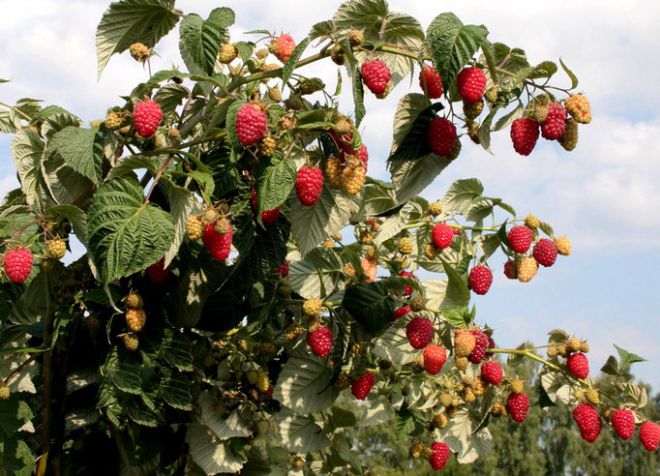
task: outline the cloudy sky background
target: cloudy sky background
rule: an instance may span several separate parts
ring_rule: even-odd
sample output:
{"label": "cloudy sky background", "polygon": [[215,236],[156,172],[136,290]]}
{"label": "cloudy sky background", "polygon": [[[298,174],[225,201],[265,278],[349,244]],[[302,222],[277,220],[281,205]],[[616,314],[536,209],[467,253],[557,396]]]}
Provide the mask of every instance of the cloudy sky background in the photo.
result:
{"label": "cloudy sky background", "polygon": [[[660,390],[660,320],[658,267],[660,263],[660,130],[660,95],[656,94],[660,70],[653,56],[660,46],[655,25],[660,15],[660,2],[639,0],[626,2],[589,0],[580,2],[472,1],[447,0],[440,2],[390,0],[391,9],[411,14],[426,27],[438,12],[453,11],[466,23],[487,24],[491,40],[525,48],[531,63],[562,57],[580,78],[580,89],[590,98],[595,118],[590,126],[580,127],[580,143],[575,153],[565,153],[557,144],[540,142],[532,156],[524,159],[513,152],[506,131],[494,135],[492,157],[464,139],[463,155],[423,194],[429,198],[441,197],[452,180],[468,177],[481,179],[489,196],[500,196],[513,205],[521,216],[531,211],[554,226],[556,232],[572,237],[574,252],[570,258],[560,258],[554,268],[542,272],[528,285],[508,282],[498,273],[489,295],[475,299],[481,320],[496,328],[498,346],[514,346],[528,338],[543,344],[546,331],[558,326],[590,340],[592,369],[598,369],[617,344],[647,358],[651,362],[636,364],[634,374]],[[0,28],[0,76],[13,82],[0,85],[0,101],[11,103],[22,97],[36,98],[65,107],[87,121],[104,117],[107,107],[121,102],[118,97],[129,92],[135,83],[146,80],[146,72],[126,54],[112,58],[99,82],[96,77],[95,28],[108,3],[104,0],[4,0]],[[331,18],[340,1],[177,0],[177,8],[205,16],[217,6],[230,6],[237,13],[237,23],[232,29],[232,39],[239,40],[243,31],[260,28],[289,32],[299,40],[314,22]],[[367,97],[368,114],[360,129],[370,152],[370,172],[383,179],[395,102],[410,87],[406,80],[383,102]],[[0,134],[0,197],[17,185],[9,148],[10,136]],[[176,29],[162,41],[152,65],[153,71],[183,64],[178,53]],[[327,65],[308,67],[306,73],[323,77],[332,88],[337,74]],[[341,103],[346,113],[352,109],[348,94]],[[502,258],[493,258],[490,265],[499,270]],[[569,81],[559,73],[556,80]]]}

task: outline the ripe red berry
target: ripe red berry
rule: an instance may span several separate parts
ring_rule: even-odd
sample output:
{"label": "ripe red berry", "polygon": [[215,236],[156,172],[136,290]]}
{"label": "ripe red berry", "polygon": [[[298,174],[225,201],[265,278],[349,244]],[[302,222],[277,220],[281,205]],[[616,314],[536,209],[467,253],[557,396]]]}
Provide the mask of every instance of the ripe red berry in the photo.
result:
{"label": "ripe red berry", "polygon": [[420,72],[419,79],[420,88],[425,91],[429,98],[434,99],[440,98],[443,93],[443,85],[441,77],[434,67],[426,65]]}
{"label": "ripe red berry", "polygon": [[281,265],[275,268],[275,272],[283,278],[288,277],[289,271],[289,263],[286,259]]}
{"label": "ripe red berry", "polygon": [[436,117],[429,124],[427,132],[428,141],[432,152],[439,156],[450,156],[455,144],[457,137],[456,128],[452,122],[445,118],[441,117]]}
{"label": "ripe red berry", "polygon": [[537,122],[530,118],[523,118],[514,120],[511,126],[510,135],[514,149],[519,155],[527,156],[532,152],[537,142],[539,135],[539,126]]}
{"label": "ripe red berry", "polygon": [[468,67],[470,68],[465,68],[457,75],[457,88],[460,95],[466,103],[471,103],[479,101],[483,98],[486,88],[487,79],[482,69],[477,67]]}
{"label": "ripe red berry", "polygon": [[292,54],[296,47],[295,41],[290,34],[282,34],[271,42],[269,46],[269,51],[275,55],[281,62],[286,63],[290,58]]}
{"label": "ripe red berry", "polygon": [[492,360],[484,362],[481,366],[481,376],[484,381],[490,384],[494,385],[498,385],[502,382],[503,376],[503,370],[501,366],[498,361]]}
{"label": "ripe red berry", "polygon": [[362,144],[360,148],[357,151],[357,153],[364,166],[365,173],[366,173],[368,165],[368,150],[366,146],[367,145]]}
{"label": "ripe red berry", "polygon": [[161,260],[151,265],[146,269],[146,273],[147,277],[152,283],[157,284],[162,284],[166,282],[169,276],[169,269],[164,267],[164,259]]}
{"label": "ripe red berry", "polygon": [[367,372],[353,382],[351,388],[352,393],[357,400],[363,400],[367,397],[375,383],[375,378],[373,374]]}
{"label": "ripe red berry", "polygon": [[621,439],[626,440],[631,439],[635,430],[635,417],[633,411],[626,409],[617,409],[612,412],[610,421],[611,421],[612,426]]}
{"label": "ripe red berry", "polygon": [[391,320],[393,321],[411,312],[412,312],[412,308],[408,305],[402,305],[394,311],[393,315]]}
{"label": "ripe red berry", "polygon": [[214,260],[222,261],[226,260],[229,256],[231,249],[233,230],[231,223],[229,223],[228,231],[224,234],[221,234],[216,231],[213,224],[207,224],[202,239],[204,245],[211,255]]}
{"label": "ripe red berry", "polygon": [[640,426],[639,438],[642,444],[646,450],[650,451],[654,451],[658,449],[660,442],[660,425],[650,421],[647,421]]}
{"label": "ripe red berry", "polygon": [[[272,224],[276,222],[279,216],[280,211],[280,207],[270,210],[266,210],[262,212],[261,218],[263,223],[268,225]],[[251,205],[255,213],[258,209],[257,197],[257,193],[255,189],[252,189],[251,194]]]}
{"label": "ripe red berry", "polygon": [[521,226],[515,226],[511,228],[507,235],[507,241],[512,250],[518,253],[526,253],[530,248],[533,238],[533,234],[532,230],[525,226],[519,225]]}
{"label": "ripe red berry", "polygon": [[319,199],[323,190],[324,178],[322,170],[320,168],[308,166],[302,166],[297,173],[295,183],[295,187],[298,198],[303,206],[313,206]]}
{"label": "ripe red berry", "polygon": [[19,283],[23,283],[29,276],[31,272],[33,263],[33,256],[30,250],[26,248],[17,248],[6,252],[4,260],[4,268],[8,277],[12,282]]}
{"label": "ripe red berry", "polygon": [[566,109],[556,103],[550,103],[548,106],[548,113],[541,127],[541,133],[544,138],[550,140],[555,140],[560,138],[564,134],[567,116]]}
{"label": "ripe red berry", "polygon": [[581,352],[577,352],[572,354],[567,357],[566,362],[567,368],[570,373],[574,376],[582,379],[586,378],[589,374],[589,362],[587,356]]}
{"label": "ripe red berry", "polygon": [[157,130],[161,122],[163,115],[160,105],[153,100],[149,99],[135,104],[133,115],[133,124],[136,131],[139,135],[146,138],[152,136]]}
{"label": "ripe red berry", "polygon": [[[399,276],[404,278],[411,279],[416,279],[416,277],[412,272],[406,271],[400,271]],[[413,287],[410,285],[406,284],[404,288],[403,294],[404,296],[408,296],[412,294],[413,292]]]}
{"label": "ripe red berry", "polygon": [[258,142],[264,137],[267,131],[267,123],[268,119],[266,113],[258,106],[252,103],[248,103],[241,106],[236,115],[235,124],[235,129],[237,137],[241,145],[245,147],[249,146]]}
{"label": "ripe red berry", "polygon": [[591,405],[587,403],[581,403],[572,411],[572,416],[579,428],[582,438],[586,441],[592,443],[597,439],[600,434],[601,428],[601,422],[597,410]]}
{"label": "ripe red berry", "polygon": [[440,372],[446,361],[447,355],[444,346],[432,343],[430,343],[424,347],[423,354],[423,359],[424,369],[430,374],[434,375]]}
{"label": "ripe red berry", "polygon": [[550,267],[555,263],[558,253],[557,248],[553,240],[543,238],[536,243],[533,250],[533,256],[538,263],[546,267]]}
{"label": "ripe red berry", "polygon": [[454,228],[450,226],[445,223],[436,223],[432,229],[432,240],[435,247],[441,250],[448,248],[451,244],[454,237]]}
{"label": "ripe red berry", "polygon": [[476,294],[483,295],[487,293],[493,281],[493,275],[491,270],[487,267],[482,265],[478,265],[471,269],[469,275],[469,286]]}
{"label": "ripe red berry", "polygon": [[468,356],[468,360],[473,363],[477,363],[481,362],[484,358],[486,354],[486,350],[489,345],[489,339],[487,335],[482,331],[478,329],[475,329],[470,331],[475,337],[476,341],[475,346],[471,353]]}
{"label": "ripe red berry", "polygon": [[514,260],[510,259],[505,263],[504,268],[504,275],[509,279],[517,279],[517,268],[516,263]]}
{"label": "ripe red berry", "polygon": [[362,80],[369,90],[378,97],[384,97],[387,93],[390,86],[390,80],[392,75],[390,70],[386,63],[381,60],[377,59],[362,64],[361,71]]}
{"label": "ripe red berry", "polygon": [[307,336],[307,342],[310,348],[315,355],[325,358],[330,352],[332,348],[333,338],[332,331],[326,326],[321,326],[312,332],[309,332]]}
{"label": "ripe red berry", "polygon": [[525,420],[529,410],[530,406],[529,400],[526,394],[522,393],[512,393],[507,397],[506,407],[508,412],[513,420],[519,423]]}
{"label": "ripe red berry", "polygon": [[429,319],[421,317],[415,317],[406,325],[406,334],[410,344],[413,348],[418,349],[423,348],[430,343],[433,337],[434,333],[433,325]]}
{"label": "ripe red berry", "polygon": [[434,442],[431,446],[432,453],[429,457],[429,462],[434,470],[439,470],[443,469],[446,464],[451,456],[451,451],[446,443],[438,442]]}

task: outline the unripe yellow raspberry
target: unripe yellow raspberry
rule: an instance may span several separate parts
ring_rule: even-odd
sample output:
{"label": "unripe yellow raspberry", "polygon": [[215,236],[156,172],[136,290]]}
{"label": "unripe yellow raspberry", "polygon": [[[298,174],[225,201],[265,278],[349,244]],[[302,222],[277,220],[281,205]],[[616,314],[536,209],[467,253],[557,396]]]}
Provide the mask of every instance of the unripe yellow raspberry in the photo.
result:
{"label": "unripe yellow raspberry", "polygon": [[505,405],[500,402],[495,402],[492,406],[490,411],[491,415],[497,417],[506,415],[507,413]]}
{"label": "unripe yellow raspberry", "polygon": [[306,300],[303,304],[303,312],[307,315],[312,317],[316,317],[320,315],[323,305],[323,300],[316,298]]}
{"label": "unripe yellow raspberry", "polygon": [[333,248],[335,245],[335,241],[329,238],[328,238],[321,243],[321,246],[325,248]]}
{"label": "unripe yellow raspberry", "polygon": [[466,118],[470,120],[474,119],[480,115],[483,110],[484,104],[483,100],[479,100],[479,101],[471,103],[463,103],[463,110]]}
{"label": "unripe yellow raspberry", "polygon": [[352,47],[356,47],[363,43],[364,41],[364,34],[363,30],[352,29],[349,31],[348,38],[349,42]]}
{"label": "unripe yellow raspberry", "polygon": [[333,156],[330,156],[326,162],[325,171],[325,175],[329,185],[333,188],[340,188],[342,185],[342,177],[341,160]]}
{"label": "unripe yellow raspberry", "polygon": [[580,346],[579,351],[584,353],[588,353],[590,349],[588,341],[584,340],[583,339],[580,343]]}
{"label": "unripe yellow raspberry", "polygon": [[334,125],[334,129],[337,134],[342,135],[348,134],[353,131],[353,126],[349,119],[344,116],[340,116],[336,121]]}
{"label": "unripe yellow raspberry", "polygon": [[431,216],[435,217],[441,214],[443,209],[443,206],[441,202],[437,201],[429,204],[428,208],[428,212]]}
{"label": "unripe yellow raspberry", "polygon": [[509,387],[511,392],[514,393],[522,393],[524,389],[524,385],[522,381],[521,380],[516,378],[516,379],[511,380]]}
{"label": "unripe yellow raspberry", "polygon": [[484,395],[486,390],[486,386],[485,382],[480,378],[482,377],[475,377],[474,381],[472,383],[471,387],[473,392],[475,396],[482,396]]}
{"label": "unripe yellow raspberry", "polygon": [[476,401],[476,397],[472,390],[470,388],[466,388],[463,393],[463,399],[467,404],[471,404],[475,402]]}
{"label": "unripe yellow raspberry", "polygon": [[5,383],[0,380],[0,400],[8,400],[10,397],[10,393],[11,395],[10,389]]}
{"label": "unripe yellow raspberry", "polygon": [[589,100],[583,94],[577,94],[569,97],[566,101],[566,108],[569,114],[578,122],[583,124],[587,124],[591,122],[591,112]]}
{"label": "unripe yellow raspberry", "polygon": [[524,222],[525,226],[533,230],[537,229],[540,223],[539,219],[534,215],[533,214],[529,214],[525,217]]}
{"label": "unripe yellow raspberry", "polygon": [[429,260],[433,260],[437,258],[438,257],[440,253],[438,249],[434,245],[430,243],[426,243],[424,246],[424,254]]}
{"label": "unripe yellow raspberry", "polygon": [[570,118],[566,123],[564,133],[558,140],[561,146],[567,151],[573,151],[576,147],[578,143],[579,137],[578,125],[576,121]]}
{"label": "unripe yellow raspberry", "polygon": [[600,404],[600,400],[598,391],[596,389],[589,387],[584,393],[585,397],[588,402],[594,405],[596,405]]}
{"label": "unripe yellow raspberry", "polygon": [[129,352],[133,352],[138,350],[139,346],[139,337],[135,334],[123,334],[122,339],[124,346]]}
{"label": "unripe yellow raspberry", "polygon": [[343,267],[343,273],[350,277],[351,278],[355,278],[357,275],[356,269],[352,263],[346,263]]}
{"label": "unripe yellow raspberry", "polygon": [[580,350],[581,344],[580,340],[576,337],[572,337],[568,339],[567,339],[565,344],[566,346],[566,350],[570,353],[577,352]]}
{"label": "unripe yellow raspberry", "polygon": [[447,427],[448,423],[448,421],[447,416],[443,413],[436,413],[433,417],[432,422],[432,426],[435,428],[443,429]]}
{"label": "unripe yellow raspberry", "polygon": [[122,125],[123,117],[119,113],[115,112],[110,112],[106,117],[105,121],[105,126],[109,129],[113,130],[118,128]]}
{"label": "unripe yellow raspberry", "polygon": [[567,256],[571,254],[571,243],[569,239],[565,236],[561,236],[554,240],[557,250],[560,255]]}
{"label": "unripe yellow raspberry", "polygon": [[134,292],[130,292],[124,299],[124,301],[127,307],[137,309],[141,309],[144,304],[142,297],[138,293]]}
{"label": "unripe yellow raspberry", "polygon": [[424,310],[426,306],[426,301],[423,297],[419,296],[416,296],[410,300],[410,305],[411,309],[415,312],[418,312]]}
{"label": "unripe yellow raspberry", "polygon": [[455,364],[457,369],[462,371],[466,370],[469,364],[467,357],[457,357],[455,360]]}
{"label": "unripe yellow raspberry", "polygon": [[263,59],[267,57],[269,53],[268,49],[264,48],[260,48],[262,49],[258,49],[255,53],[255,56],[259,59]]}
{"label": "unripe yellow raspberry", "polygon": [[447,407],[451,406],[452,402],[452,395],[446,392],[444,392],[440,394],[439,398],[439,402],[441,406]]}
{"label": "unripe yellow raspberry", "polygon": [[484,96],[488,102],[493,103],[497,102],[498,98],[499,89],[497,86],[493,86],[486,91]]}
{"label": "unripe yellow raspberry", "polygon": [[538,270],[538,264],[533,257],[522,257],[517,264],[517,275],[519,281],[525,283],[530,281],[536,274]]}
{"label": "unripe yellow raspberry", "polygon": [[354,168],[352,167],[345,167],[342,173],[342,185],[347,194],[351,195],[355,195],[359,194],[363,187],[366,179],[365,169],[360,165]]}
{"label": "unripe yellow raspberry", "polygon": [[547,353],[548,357],[553,358],[557,356],[558,354],[558,349],[556,345],[552,343],[548,345],[547,349]]}
{"label": "unripe yellow raspberry", "polygon": [[173,140],[180,140],[181,136],[180,131],[179,129],[173,126],[168,129],[168,137]]}
{"label": "unripe yellow raspberry", "polygon": [[403,237],[398,241],[397,248],[397,249],[400,253],[405,255],[410,254],[413,252],[413,243],[411,238],[409,237]]}
{"label": "unripe yellow raspberry", "polygon": [[203,233],[204,229],[204,225],[200,217],[196,216],[190,216],[186,223],[186,235],[191,241],[195,241],[200,239]]}
{"label": "unripe yellow raspberry", "polygon": [[548,103],[540,100],[535,100],[531,106],[531,118],[540,124],[544,122],[547,117],[549,109]]}
{"label": "unripe yellow raspberry", "polygon": [[294,340],[300,336],[301,334],[305,332],[305,329],[301,326],[296,325],[292,325],[285,331],[284,335],[284,339],[289,342]]}
{"label": "unripe yellow raspberry", "polygon": [[424,453],[425,448],[423,444],[419,442],[415,442],[410,446],[409,453],[412,458],[417,459],[422,457]]}
{"label": "unripe yellow raspberry", "polygon": [[232,43],[226,43],[221,45],[219,49],[218,60],[224,64],[228,64],[232,62],[238,55],[238,50]]}
{"label": "unripe yellow raspberry", "polygon": [[140,42],[135,42],[129,46],[129,51],[132,57],[137,61],[143,62],[147,60],[151,55],[151,51],[149,47],[144,44]]}
{"label": "unripe yellow raspberry", "polygon": [[476,339],[474,335],[469,331],[464,329],[457,329],[455,333],[454,350],[455,356],[459,358],[462,357],[468,357],[472,352],[476,344]]}
{"label": "unripe yellow raspberry", "polygon": [[269,158],[273,156],[277,148],[277,141],[273,136],[267,135],[260,141],[258,150],[261,156]]}
{"label": "unripe yellow raspberry", "polygon": [[268,376],[264,371],[260,371],[259,370],[258,375],[256,382],[256,387],[260,392],[265,393],[269,390],[270,386],[270,381]]}
{"label": "unripe yellow raspberry", "polygon": [[140,332],[144,328],[146,321],[146,316],[145,312],[141,309],[130,308],[125,312],[125,317],[127,325],[130,331],[135,332]]}
{"label": "unripe yellow raspberry", "polygon": [[46,242],[46,253],[49,258],[58,260],[65,256],[67,250],[65,241],[59,238],[55,238]]}

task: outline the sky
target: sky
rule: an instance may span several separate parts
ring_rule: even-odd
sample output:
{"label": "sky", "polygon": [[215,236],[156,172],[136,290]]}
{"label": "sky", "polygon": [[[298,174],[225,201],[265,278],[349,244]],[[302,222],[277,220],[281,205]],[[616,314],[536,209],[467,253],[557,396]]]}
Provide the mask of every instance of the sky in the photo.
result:
{"label": "sky", "polygon": [[[475,297],[479,319],[495,328],[498,346],[514,347],[527,339],[542,345],[549,330],[559,327],[591,342],[591,369],[599,369],[616,344],[650,360],[634,366],[634,374],[660,391],[660,318],[658,268],[660,261],[660,128],[660,96],[656,92],[660,67],[653,59],[660,46],[655,25],[660,15],[660,3],[652,0],[556,2],[444,0],[440,2],[390,0],[390,9],[415,16],[425,28],[439,12],[454,11],[464,23],[487,24],[491,40],[524,48],[531,63],[562,58],[580,79],[579,89],[591,99],[593,123],[580,129],[580,142],[575,152],[567,153],[556,144],[541,141],[531,156],[523,159],[512,151],[507,130],[493,135],[492,156],[464,138],[462,155],[423,193],[426,198],[440,198],[454,179],[479,177],[488,196],[500,196],[515,207],[521,217],[531,211],[554,226],[555,232],[571,237],[574,254],[541,273],[529,284],[508,281],[499,272],[488,295]],[[0,77],[13,82],[0,85],[0,101],[10,103],[25,96],[64,106],[86,121],[103,118],[108,106],[122,103],[119,99],[148,74],[126,54],[112,57],[101,79],[97,81],[94,30],[108,4],[107,0],[3,0],[3,10],[12,14],[0,16]],[[234,42],[244,38],[242,32],[260,28],[289,33],[300,40],[314,23],[331,17],[340,1],[177,0],[177,8],[205,16],[214,8],[227,5],[236,11],[237,21],[231,32]],[[359,129],[370,152],[370,173],[384,179],[396,101],[410,90],[418,93],[418,86],[403,80],[384,101],[367,94],[367,116]],[[9,150],[10,136],[0,134],[0,197],[18,184]],[[183,64],[178,53],[176,29],[160,42],[151,67],[156,70]],[[329,64],[308,66],[303,72],[323,78],[332,90],[337,74]],[[351,95],[343,94],[340,105],[347,114],[351,110]],[[489,262],[498,271],[504,260],[501,256]]]}

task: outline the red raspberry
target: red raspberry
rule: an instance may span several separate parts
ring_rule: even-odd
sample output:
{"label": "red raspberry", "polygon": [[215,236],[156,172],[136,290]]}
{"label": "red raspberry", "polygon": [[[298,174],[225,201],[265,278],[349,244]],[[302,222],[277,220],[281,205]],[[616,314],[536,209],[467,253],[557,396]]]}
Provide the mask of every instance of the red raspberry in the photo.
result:
{"label": "red raspberry", "polygon": [[611,422],[612,426],[621,439],[626,440],[631,439],[635,430],[635,417],[632,411],[627,409],[615,409],[611,415]]}
{"label": "red raspberry", "polygon": [[360,148],[357,151],[357,153],[364,166],[365,173],[366,173],[368,164],[368,151],[366,145],[362,144]]}
{"label": "red raspberry", "polygon": [[442,250],[450,246],[454,237],[454,228],[450,226],[445,223],[436,223],[432,229],[432,239],[433,243],[438,249]]}
{"label": "red raspberry", "polygon": [[320,168],[308,166],[304,166],[297,171],[295,183],[296,192],[299,200],[305,206],[313,206],[319,199],[323,189],[324,179],[322,170]]}
{"label": "red raspberry", "polygon": [[511,228],[507,235],[507,240],[510,247],[517,253],[526,253],[530,248],[533,238],[533,234],[532,230],[525,226],[522,225]]}
{"label": "red raspberry", "polygon": [[485,74],[481,68],[475,67],[470,67],[462,70],[457,77],[457,88],[460,95],[466,103],[471,103],[479,101],[483,98],[485,92],[487,80]]}
{"label": "red raspberry", "polygon": [[378,97],[384,97],[387,93],[390,86],[390,80],[392,75],[389,68],[386,63],[381,60],[377,59],[362,64],[361,71],[362,80],[369,90]]}
{"label": "red raspberry", "polygon": [[447,355],[444,346],[432,343],[430,343],[424,347],[423,354],[423,359],[424,369],[430,374],[434,375],[440,372],[446,361]]}
{"label": "red raspberry", "polygon": [[286,63],[290,58],[292,54],[296,47],[295,41],[290,34],[282,34],[271,42],[269,46],[269,51],[275,55],[281,62]]}
{"label": "red raspberry", "polygon": [[252,103],[248,103],[241,106],[236,115],[235,124],[235,128],[236,134],[241,145],[245,147],[249,146],[258,142],[264,137],[267,131],[267,123],[268,119],[266,114],[261,108]]}
{"label": "red raspberry", "polygon": [[482,361],[485,357],[486,351],[489,345],[489,339],[487,335],[479,329],[474,329],[476,330],[469,331],[475,336],[476,340],[475,347],[469,355],[468,360],[473,363],[478,363]]}
{"label": "red raspberry", "polygon": [[581,403],[572,411],[572,416],[579,428],[582,438],[586,441],[592,443],[597,439],[600,434],[601,428],[601,421],[595,408],[591,405],[587,403]]}
{"label": "red raspberry", "polygon": [[535,146],[539,136],[539,126],[537,122],[530,118],[523,118],[514,120],[511,127],[510,134],[514,149],[519,155],[527,156],[531,153]]}
{"label": "red raspberry", "polygon": [[587,356],[581,352],[577,352],[572,354],[567,357],[566,362],[567,368],[570,373],[574,376],[582,379],[586,378],[589,374],[589,362]]}
{"label": "red raspberry", "polygon": [[146,274],[148,278],[152,283],[157,284],[162,284],[166,282],[169,277],[169,269],[164,268],[164,259],[161,260],[149,266],[146,270]]}
{"label": "red raspberry", "polygon": [[17,248],[6,252],[4,260],[4,268],[8,277],[12,282],[19,283],[23,283],[29,276],[31,272],[33,263],[33,256],[30,250],[26,248]]}
{"label": "red raspberry", "polygon": [[333,335],[330,329],[326,326],[321,326],[314,331],[307,334],[307,342],[309,346],[314,354],[323,358],[327,357],[331,350],[333,341]]}
{"label": "red raspberry", "polygon": [[429,458],[429,462],[434,470],[439,470],[443,469],[446,464],[451,456],[451,451],[446,443],[438,442],[434,442],[431,446],[432,453]]}
{"label": "red raspberry", "polygon": [[[400,271],[399,276],[404,278],[411,279],[416,279],[416,277],[413,273],[406,271]],[[412,294],[413,292],[413,287],[410,285],[406,284],[404,288],[403,294],[404,296],[408,296]]]}
{"label": "red raspberry", "polygon": [[232,242],[233,230],[231,223],[229,223],[228,233],[221,234],[216,231],[213,224],[207,224],[206,228],[202,237],[204,245],[211,255],[214,260],[223,261],[229,257]]}
{"label": "red raspberry", "polygon": [[375,378],[373,374],[367,372],[353,382],[351,388],[352,393],[357,400],[363,400],[367,397],[375,383]]}
{"label": "red raspberry", "polygon": [[402,305],[394,311],[393,315],[391,320],[393,321],[411,312],[412,312],[412,308],[408,305]]}
{"label": "red raspberry", "polygon": [[515,261],[511,259],[510,259],[505,263],[504,268],[504,272],[505,276],[509,279],[517,279],[517,267]]}
{"label": "red raspberry", "polygon": [[564,133],[566,125],[567,114],[565,108],[556,103],[550,103],[548,106],[548,113],[541,127],[541,134],[545,139],[552,140],[559,139]]}
{"label": "red raspberry", "polygon": [[434,333],[433,325],[429,319],[421,317],[415,317],[406,325],[406,334],[411,346],[416,349],[421,349],[430,343],[433,337]]}
{"label": "red raspberry", "polygon": [[649,451],[653,451],[657,450],[660,443],[660,425],[650,421],[647,421],[640,426],[639,438],[641,442],[645,449]]}
{"label": "red raspberry", "polygon": [[546,267],[550,267],[555,263],[558,253],[557,248],[555,244],[551,239],[543,238],[536,243],[533,250],[533,256],[538,263]]}
{"label": "red raspberry", "polygon": [[275,272],[283,278],[288,277],[289,271],[289,263],[286,259],[281,265],[275,268]]}
{"label": "red raspberry", "polygon": [[469,286],[476,294],[483,295],[487,293],[493,281],[493,275],[491,270],[487,267],[482,265],[478,265],[471,269],[469,275]]}
{"label": "red raspberry", "polygon": [[441,117],[436,117],[429,124],[427,132],[428,141],[432,152],[439,156],[450,156],[457,138],[456,128],[452,122],[445,118]]}
{"label": "red raspberry", "polygon": [[[280,207],[270,210],[266,210],[262,212],[261,218],[263,223],[268,225],[272,224],[276,222],[279,216],[280,211]],[[252,189],[251,194],[251,205],[255,213],[258,209],[257,198],[257,193],[255,189]]]}
{"label": "red raspberry", "polygon": [[498,385],[502,382],[503,376],[503,370],[501,366],[498,361],[492,360],[484,362],[481,366],[481,376],[484,381],[490,384],[494,385]]}
{"label": "red raspberry", "polygon": [[512,393],[507,397],[506,407],[508,412],[513,420],[519,423],[525,420],[529,410],[530,406],[529,400],[526,394],[522,393]]}
{"label": "red raspberry", "polygon": [[430,66],[424,66],[419,75],[419,80],[420,88],[432,99],[440,98],[443,93],[443,85],[441,77],[434,67]]}
{"label": "red raspberry", "polygon": [[163,115],[160,105],[151,99],[150,99],[145,101],[135,104],[133,115],[133,122],[136,132],[141,136],[146,138],[152,136],[157,130],[161,122]]}

